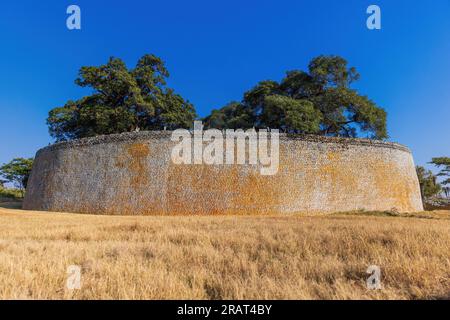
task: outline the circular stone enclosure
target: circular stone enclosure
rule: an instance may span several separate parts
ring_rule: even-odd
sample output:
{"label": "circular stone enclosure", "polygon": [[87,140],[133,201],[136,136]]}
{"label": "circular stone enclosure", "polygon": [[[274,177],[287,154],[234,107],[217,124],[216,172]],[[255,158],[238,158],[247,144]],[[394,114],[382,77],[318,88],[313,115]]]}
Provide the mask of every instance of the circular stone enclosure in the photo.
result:
{"label": "circular stone enclosure", "polygon": [[259,165],[240,165],[174,164],[171,158],[172,148],[179,143],[171,141],[171,131],[156,132],[136,132],[95,137],[54,144],[37,152],[24,203],[24,209],[98,214],[137,215],[284,214],[324,212],[341,212],[361,210],[374,211],[396,210],[400,212],[423,211],[419,185],[411,152],[402,145],[371,140],[279,134],[279,169],[275,175],[261,176]]}

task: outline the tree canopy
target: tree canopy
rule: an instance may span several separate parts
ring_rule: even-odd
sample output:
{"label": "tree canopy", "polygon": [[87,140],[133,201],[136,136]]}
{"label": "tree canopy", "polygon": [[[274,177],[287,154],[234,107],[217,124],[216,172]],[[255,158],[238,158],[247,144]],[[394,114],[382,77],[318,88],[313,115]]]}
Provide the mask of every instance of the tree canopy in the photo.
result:
{"label": "tree canopy", "polygon": [[29,177],[31,173],[33,162],[33,158],[23,159],[25,158],[15,158],[10,162],[1,166],[0,169],[0,177],[6,180],[3,181],[12,183],[23,192],[26,189]]}
{"label": "tree canopy", "polygon": [[194,106],[166,86],[166,80],[170,75],[161,59],[153,55],[148,54],[139,59],[135,68],[129,70],[121,59],[111,57],[105,65],[97,66],[85,66],[80,69],[79,76],[75,81],[78,86],[92,88],[92,94],[75,101],[70,100],[63,106],[52,109],[47,120],[50,135],[58,141],[70,140],[77,138],[139,130],[152,130],[184,128],[190,128],[196,116]]}
{"label": "tree canopy", "polygon": [[338,56],[318,56],[309,63],[308,72],[298,70],[288,71],[285,78],[280,82],[270,80],[262,81],[249,91],[245,93],[242,102],[233,102],[218,110],[213,110],[211,114],[204,119],[206,127],[222,129],[254,128],[274,128],[290,133],[302,133],[332,136],[354,137],[364,134],[369,138],[384,139],[388,137],[386,125],[387,114],[385,110],[377,105],[366,96],[360,94],[355,90],[350,85],[361,77],[354,67],[349,67],[346,60]]}
{"label": "tree canopy", "polygon": [[435,176],[431,170],[426,170],[424,167],[420,166],[416,166],[416,170],[423,198],[426,199],[434,196],[438,194],[442,191],[442,187],[437,181],[437,177]]}
{"label": "tree canopy", "polygon": [[438,174],[438,176],[443,177],[444,179],[441,183],[444,185],[450,185],[450,157],[438,157],[432,159],[431,163],[438,167],[438,168],[442,168]]}

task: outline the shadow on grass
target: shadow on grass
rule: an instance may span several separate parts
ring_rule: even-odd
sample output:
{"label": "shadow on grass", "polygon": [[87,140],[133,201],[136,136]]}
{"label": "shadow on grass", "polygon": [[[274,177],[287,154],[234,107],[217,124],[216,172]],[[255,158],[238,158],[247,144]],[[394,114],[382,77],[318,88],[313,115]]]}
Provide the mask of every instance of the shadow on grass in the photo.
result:
{"label": "shadow on grass", "polygon": [[331,215],[336,215],[347,216],[345,215],[354,216],[363,216],[386,217],[395,217],[410,218],[433,219],[443,219],[447,220],[450,219],[450,211],[447,213],[442,213],[440,214],[436,212],[428,211],[412,213],[401,213],[394,211],[369,211],[360,210],[356,211],[335,213]]}
{"label": "shadow on grass", "polygon": [[437,296],[433,296],[429,297],[429,300],[450,300],[450,291],[447,295]]}
{"label": "shadow on grass", "polygon": [[22,209],[22,201],[12,200],[13,201],[0,202],[0,208],[11,209]]}

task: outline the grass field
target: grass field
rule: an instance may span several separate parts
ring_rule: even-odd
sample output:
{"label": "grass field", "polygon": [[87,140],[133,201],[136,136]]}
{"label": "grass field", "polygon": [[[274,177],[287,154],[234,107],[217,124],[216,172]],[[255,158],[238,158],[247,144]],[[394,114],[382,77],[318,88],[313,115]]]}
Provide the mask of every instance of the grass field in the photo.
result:
{"label": "grass field", "polygon": [[[391,216],[380,214],[354,215],[348,214],[315,216],[265,217],[149,217],[103,216],[31,212],[2,208],[0,212],[0,299],[7,299],[282,299],[450,299],[450,211],[419,214],[414,216]],[[68,265],[79,265],[82,269],[81,289],[70,291],[66,287]],[[382,290],[367,290],[366,285],[368,265],[378,265],[381,269]]]}

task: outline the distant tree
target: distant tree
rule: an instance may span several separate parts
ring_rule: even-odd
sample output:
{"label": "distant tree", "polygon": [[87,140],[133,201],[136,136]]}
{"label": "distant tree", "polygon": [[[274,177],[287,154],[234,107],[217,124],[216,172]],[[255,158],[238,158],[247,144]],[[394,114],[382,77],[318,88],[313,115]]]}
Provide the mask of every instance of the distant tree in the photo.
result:
{"label": "distant tree", "polygon": [[334,136],[355,137],[361,134],[366,134],[369,138],[382,139],[387,138],[386,119],[386,112],[367,97],[360,94],[350,87],[360,76],[354,67],[348,68],[346,59],[336,56],[319,56],[311,61],[308,68],[308,72],[296,70],[287,72],[286,77],[280,82],[268,80],[260,82],[257,86],[245,93],[242,102],[233,102],[218,110],[213,110],[211,114],[204,119],[206,127],[223,129],[240,127],[245,128],[276,128],[286,132],[295,133],[304,133]]}
{"label": "distant tree", "polygon": [[426,170],[424,167],[420,166],[416,166],[416,170],[422,194],[423,199],[429,198],[436,195],[440,193],[442,189],[441,185],[437,182],[437,176],[433,174],[434,173],[430,170]]}
{"label": "distant tree", "polygon": [[431,162],[433,164],[439,168],[442,168],[438,174],[437,176],[443,177],[444,179],[441,183],[444,185],[450,185],[450,157],[440,157],[436,158],[433,158]]}
{"label": "distant tree", "polygon": [[134,69],[129,69],[121,59],[115,58],[110,58],[106,65],[97,66],[86,66],[81,68],[75,83],[82,87],[88,87],[93,90],[92,94],[75,101],[70,100],[63,106],[52,109],[47,120],[50,134],[58,141],[70,140],[77,138],[139,130],[151,130],[185,128],[189,128],[196,117],[195,109],[192,104],[185,100],[171,89],[166,87],[166,78],[170,75],[161,59],[153,55],[144,55],[138,62]]}
{"label": "distant tree", "polygon": [[13,183],[15,187],[21,190],[22,197],[27,186],[28,180],[31,173],[33,162],[33,158],[23,159],[25,158],[15,158],[10,162],[1,166],[0,169],[0,176],[8,182]]}
{"label": "distant tree", "polygon": [[442,190],[446,197],[449,198],[450,196],[450,187],[443,187]]}

